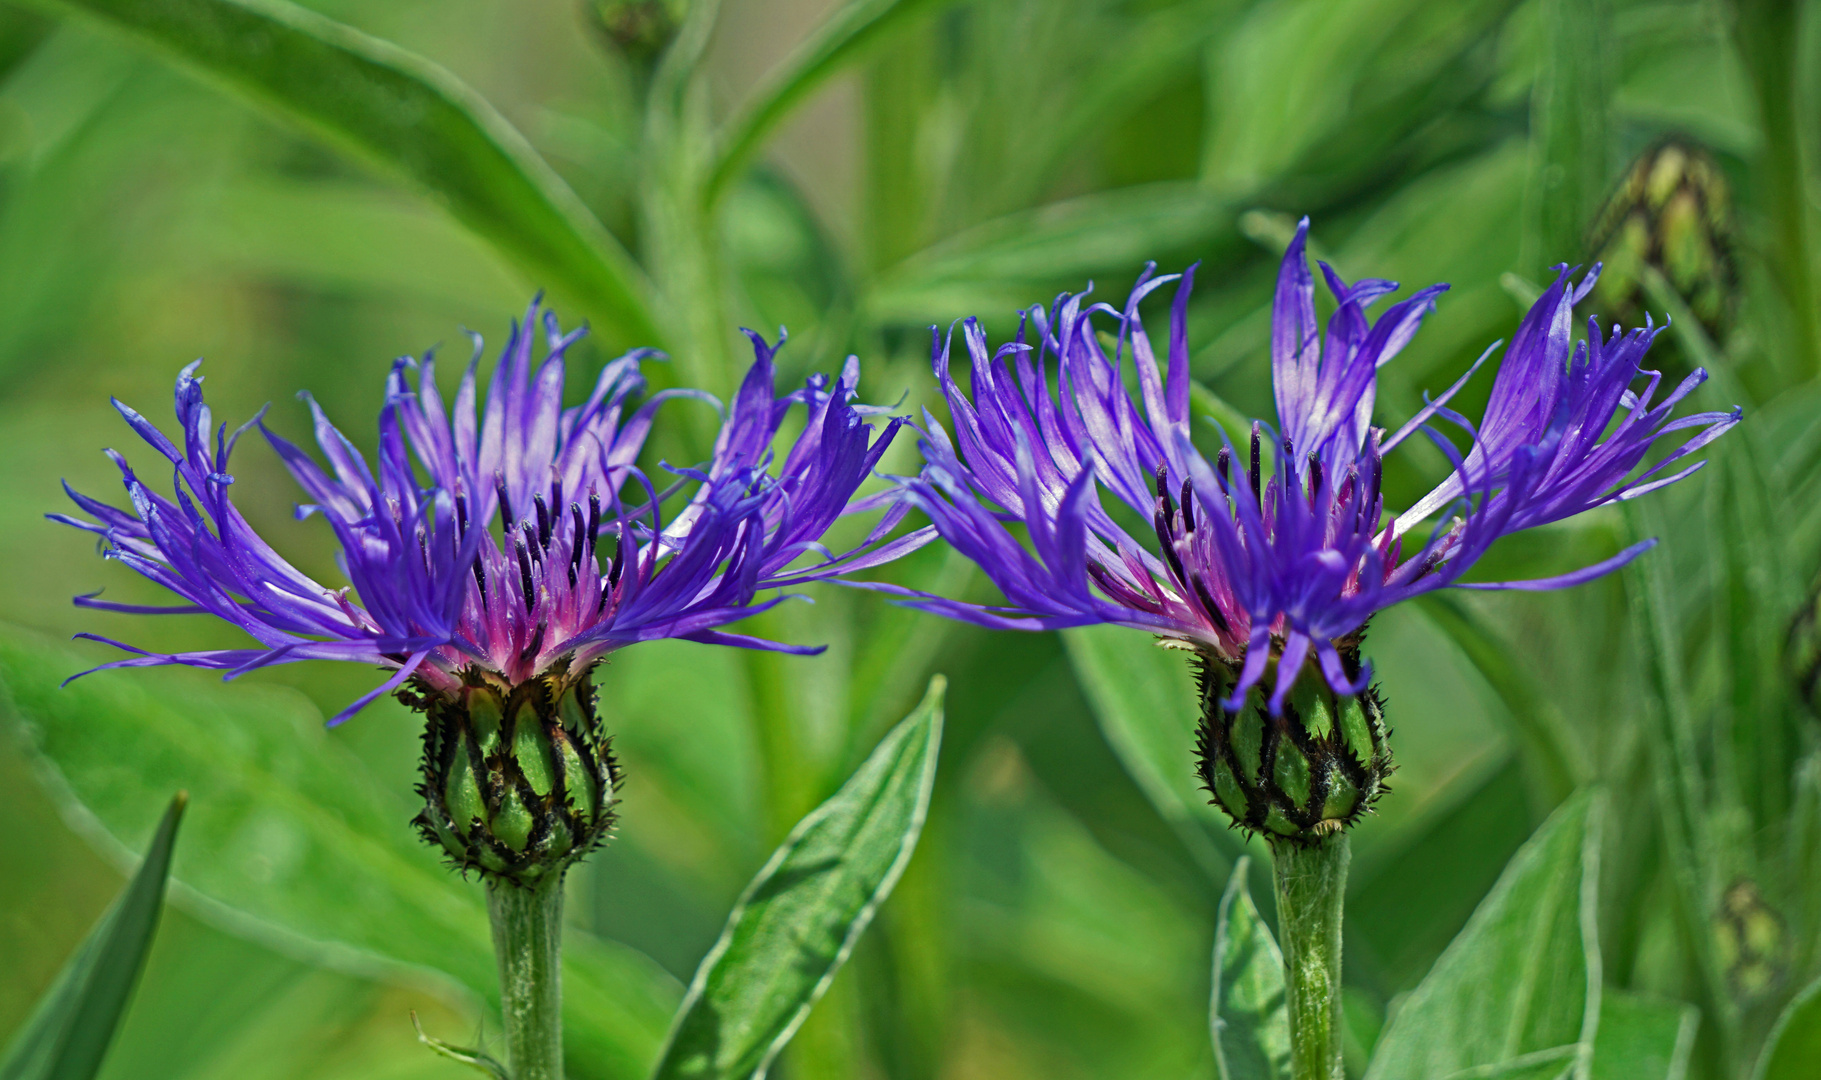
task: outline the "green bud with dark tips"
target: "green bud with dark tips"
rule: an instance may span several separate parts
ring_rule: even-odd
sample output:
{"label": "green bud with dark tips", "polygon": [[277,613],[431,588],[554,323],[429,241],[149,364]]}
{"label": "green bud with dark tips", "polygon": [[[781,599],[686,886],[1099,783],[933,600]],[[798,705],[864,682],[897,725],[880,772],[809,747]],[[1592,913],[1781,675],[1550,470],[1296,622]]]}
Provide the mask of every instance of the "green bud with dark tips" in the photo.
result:
{"label": "green bud with dark tips", "polygon": [[586,19],[605,46],[642,68],[650,68],[676,35],[686,14],[686,0],[584,0],[583,9]]}
{"label": "green bud with dark tips", "polygon": [[485,878],[529,886],[561,873],[601,843],[612,827],[620,773],[595,707],[596,692],[587,670],[575,675],[563,668],[513,687],[491,673],[470,669],[454,693],[419,686],[405,699],[425,714],[422,796],[426,805],[415,821],[426,842],[442,847],[459,870],[477,870]]}
{"label": "green bud with dark tips", "polygon": [[[1642,325],[1647,311],[1660,308],[1661,302],[1651,296],[1648,280],[1654,276],[1679,298],[1710,339],[1723,346],[1732,323],[1740,289],[1736,253],[1736,234],[1729,182],[1719,163],[1707,149],[1687,137],[1675,136],[1652,144],[1631,164],[1598,215],[1590,235],[1589,256],[1604,267],[1592,297],[1596,311],[1610,322],[1632,329]],[[1667,335],[1652,356],[1676,354],[1669,374],[1690,365],[1674,338]]]}
{"label": "green bud with dark tips", "polygon": [[[1200,775],[1213,800],[1239,828],[1264,834],[1269,839],[1309,844],[1350,826],[1366,813],[1383,792],[1392,766],[1382,701],[1373,687],[1357,695],[1337,695],[1318,671],[1305,671],[1290,692],[1281,716],[1269,715],[1265,688],[1275,685],[1275,660],[1238,712],[1221,705],[1238,683],[1239,665],[1218,656],[1195,654],[1202,712],[1198,744]],[[1349,670],[1356,670],[1357,654],[1342,656]]]}
{"label": "green bud with dark tips", "polygon": [[1739,878],[1723,894],[1713,925],[1717,959],[1736,995],[1746,1001],[1760,998],[1780,984],[1787,973],[1792,948],[1784,921],[1765,901],[1755,882],[1748,878]]}

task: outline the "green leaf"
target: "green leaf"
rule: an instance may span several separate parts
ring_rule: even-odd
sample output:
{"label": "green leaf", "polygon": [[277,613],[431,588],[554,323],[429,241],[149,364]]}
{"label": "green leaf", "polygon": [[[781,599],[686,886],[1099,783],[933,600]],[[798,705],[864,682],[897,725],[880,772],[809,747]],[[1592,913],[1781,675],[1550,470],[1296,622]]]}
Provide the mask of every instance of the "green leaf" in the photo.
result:
{"label": "green leaf", "polygon": [[141,865],[118,900],[99,921],[57,977],[0,1062],[0,1080],[89,1080],[99,1071],[145,961],[158,924],[177,828],[189,797],[180,791],[167,808]]}
{"label": "green leaf", "polygon": [[1457,645],[1506,706],[1512,726],[1524,748],[1526,762],[1544,806],[1557,804],[1573,790],[1578,776],[1587,770],[1575,759],[1574,746],[1560,709],[1540,691],[1536,677],[1521,669],[1509,645],[1470,608],[1455,596],[1432,592],[1416,606],[1443,630]]}
{"label": "green leaf", "polygon": [[724,148],[714,165],[705,196],[710,205],[717,200],[766,135],[805,97],[891,30],[924,11],[954,2],[950,0],[853,0],[831,15],[792,53],[726,126],[721,138]]}
{"label": "green leaf", "polygon": [[1367,1073],[1368,1080],[1419,1080],[1476,1076],[1554,1076],[1589,1058],[1597,1028],[1601,980],[1594,907],[1598,881],[1599,809],[1594,797],[1583,792],[1559,808],[1517,854],[1464,929],[1390,1021]]}
{"label": "green leaf", "polygon": [[1448,1074],[1440,1080],[1570,1080],[1574,1073],[1577,1046],[1568,1045],[1530,1053],[1499,1064],[1471,1068]]}
{"label": "green leaf", "polygon": [[1214,951],[1211,1032],[1220,1080],[1287,1080],[1289,1074],[1290,1040],[1282,954],[1268,928],[1260,918],[1246,886],[1250,859],[1243,857],[1237,862],[1219,908]]}
{"label": "green leaf", "polygon": [[[296,693],[248,685],[227,685],[192,672],[137,670],[94,674],[60,689],[57,681],[93,662],[20,629],[0,626],[0,724],[24,727],[74,825],[102,843],[130,840],[173,782],[186,786],[195,797],[186,832],[192,838],[174,873],[201,901],[200,912],[235,931],[321,963],[358,971],[399,963],[446,973],[484,999],[497,1002],[497,974],[481,887],[450,872],[409,828],[408,789],[388,790],[323,726],[321,713]],[[565,944],[565,1033],[576,1080],[641,1076],[657,1052],[677,995],[674,983],[644,957],[570,927]]]}
{"label": "green leaf", "polygon": [[1603,0],[1550,0],[1540,5],[1544,36],[1543,67],[1533,92],[1531,122],[1533,133],[1533,169],[1527,203],[1528,241],[1520,269],[1528,274],[1559,261],[1579,258],[1610,177],[1608,157],[1615,142],[1609,135],[1611,93],[1617,57],[1609,39],[1609,5]]}
{"label": "green leaf", "polygon": [[1108,267],[1129,267],[1133,274],[1148,260],[1174,250],[1204,251],[1214,240],[1236,238],[1232,207],[1191,183],[1157,183],[1092,194],[997,218],[919,252],[883,273],[866,302],[876,317],[913,320],[991,309],[1000,302],[1014,309],[1028,303],[1031,287],[1059,280],[1069,281]]}
{"label": "green leaf", "polygon": [[1215,192],[1238,195],[1271,190],[1271,182],[1293,172],[1320,177],[1318,190],[1359,181],[1369,161],[1381,167],[1394,140],[1463,101],[1487,78],[1487,65],[1474,62],[1474,53],[1496,38],[1513,0],[1462,5],[1435,5],[1416,0],[1367,0],[1338,6],[1318,0],[1251,5],[1233,30],[1210,43],[1207,84],[1208,126],[1203,142],[1202,178]]}
{"label": "green leaf", "polygon": [[1192,409],[1213,420],[1226,432],[1228,438],[1238,445],[1248,437],[1252,420],[1236,407],[1230,404],[1199,380],[1191,379],[1190,392]]}
{"label": "green leaf", "polygon": [[1389,990],[1410,986],[1427,971],[1497,880],[1504,866],[1528,838],[1530,819],[1523,772],[1512,756],[1501,757],[1463,772],[1444,787],[1427,795],[1425,809],[1396,833],[1356,856],[1348,879],[1346,968],[1349,979]]}
{"label": "green leaf", "polygon": [[535,282],[586,308],[612,346],[661,344],[643,276],[630,258],[535,150],[488,102],[440,66],[284,0],[32,0],[47,11],[79,13],[120,30],[362,160],[431,194]]}
{"label": "green leaf", "polygon": [[730,914],[725,931],[699,967],[655,1076],[659,1079],[760,1077],[801,1025],[908,864],[926,815],[940,747],[944,679],[936,676],[918,707],[888,735],[841,789],[799,823],[749,885]]}
{"label": "green leaf", "polygon": [[239,273],[346,294],[425,297],[456,311],[489,312],[510,310],[525,301],[517,275],[497,259],[475,235],[421,200],[371,184],[258,178],[223,184],[213,195],[208,215],[183,231],[176,239],[198,249],[198,257],[219,261]]}
{"label": "green leaf", "polygon": [[1753,1074],[1753,1080],[1805,1080],[1813,1075],[1815,1063],[1821,1060],[1821,979],[1807,987],[1790,1002],[1778,1019]]}
{"label": "green leaf", "polygon": [[1686,1073],[1700,1016],[1694,1006],[1606,988],[1602,993],[1599,1024],[1592,1060],[1591,1080],[1682,1080]]}
{"label": "green leaf", "polygon": [[1148,636],[1123,627],[1101,626],[1064,631],[1062,635],[1074,671],[1107,740],[1136,783],[1217,882],[1242,843],[1201,786],[1195,763],[1199,717],[1194,677],[1186,654],[1158,647]]}

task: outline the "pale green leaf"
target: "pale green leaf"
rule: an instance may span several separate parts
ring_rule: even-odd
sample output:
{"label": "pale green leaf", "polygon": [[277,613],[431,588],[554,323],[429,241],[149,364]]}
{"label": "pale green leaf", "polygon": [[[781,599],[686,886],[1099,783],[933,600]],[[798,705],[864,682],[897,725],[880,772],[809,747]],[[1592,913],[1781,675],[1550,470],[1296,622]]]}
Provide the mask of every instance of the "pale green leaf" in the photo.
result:
{"label": "pale green leaf", "polygon": [[1600,969],[1594,907],[1598,875],[1598,807],[1593,797],[1582,793],[1559,808],[1514,857],[1495,886],[1429,974],[1396,1011],[1381,1040],[1367,1074],[1368,1080],[1435,1080],[1442,1077],[1551,1075],[1547,1056],[1568,1049],[1569,1064],[1591,1055],[1599,1008]]}
{"label": "pale green leaf", "polygon": [[1523,771],[1512,756],[1498,755],[1464,770],[1427,797],[1424,809],[1400,826],[1395,834],[1355,855],[1348,882],[1346,967],[1349,977],[1390,986],[1409,986],[1425,973],[1471,916],[1511,858],[1529,836],[1531,819]]}
{"label": "pale green leaf", "polygon": [[1608,39],[1609,5],[1605,0],[1546,0],[1540,7],[1547,48],[1532,98],[1533,168],[1527,199],[1527,244],[1520,270],[1533,274],[1541,267],[1578,258],[1609,180],[1608,158],[1614,141],[1610,135],[1610,96],[1619,60]]}
{"label": "pale green leaf", "polygon": [[950,3],[954,0],[851,0],[827,19],[800,44],[726,126],[722,139],[724,148],[714,166],[706,194],[710,203],[717,198],[764,139],[791,110],[848,63],[863,55],[866,49],[915,15]]}
{"label": "pale green leaf", "polygon": [[1029,303],[1032,286],[1058,281],[1074,281],[1107,267],[1127,267],[1133,277],[1146,262],[1168,251],[1202,250],[1221,237],[1235,237],[1233,208],[1193,184],[1159,183],[1087,195],[989,221],[916,254],[883,273],[867,300],[869,310],[881,318],[922,319],[977,312],[997,314],[997,304],[1014,307]]}
{"label": "pale green leaf", "polygon": [[1681,1080],[1686,1074],[1699,1020],[1698,1011],[1690,1005],[1607,988],[1602,992],[1599,1026],[1594,1046],[1590,1080]]}
{"label": "pale green leaf", "polygon": [[102,917],[47,991],[0,1063],[0,1080],[89,1080],[99,1071],[142,969],[159,921],[176,833],[188,796],[179,792],[165,812],[142,863],[120,898]]}
{"label": "pale green leaf", "polygon": [[1236,864],[1219,909],[1214,950],[1211,1026],[1216,1063],[1221,1080],[1287,1080],[1290,1074],[1290,1036],[1282,954],[1252,902],[1247,886],[1250,858],[1241,858]]}
{"label": "pale green leaf", "polygon": [[1579,1046],[1572,1044],[1534,1052],[1497,1064],[1469,1068],[1448,1074],[1439,1080],[1568,1080],[1573,1075]]}
{"label": "pale green leaf", "polygon": [[937,675],[919,707],[890,732],[842,788],[800,822],[749,885],[730,914],[725,931],[698,969],[655,1075],[660,1080],[727,1080],[763,1076],[823,993],[909,862],[927,812],[940,747],[944,680]]}
{"label": "pale green leaf", "polygon": [[[451,873],[408,826],[408,793],[382,791],[362,764],[323,726],[321,714],[296,693],[230,684],[186,671],[99,672],[59,689],[58,680],[94,662],[17,628],[2,628],[0,640],[0,724],[23,726],[75,824],[105,844],[115,838],[131,843],[172,784],[187,786],[195,799],[186,830],[191,838],[174,874],[203,912],[235,930],[325,962],[361,971],[389,961],[444,972],[483,998],[497,1000],[497,975],[481,886]],[[570,928],[565,945],[565,1033],[575,1079],[637,1077],[655,1057],[677,995],[673,982],[644,957]]]}
{"label": "pale green leaf", "polygon": [[33,0],[47,11],[80,14],[112,26],[341,149],[429,193],[539,285],[585,308],[610,344],[660,345],[662,336],[649,304],[647,284],[632,260],[526,140],[489,103],[440,66],[285,0]]}
{"label": "pale green leaf", "polygon": [[1816,1063],[1821,1060],[1821,979],[1806,988],[1791,1001],[1779,1018],[1761,1056],[1754,1074],[1754,1080],[1808,1080],[1813,1076]]}

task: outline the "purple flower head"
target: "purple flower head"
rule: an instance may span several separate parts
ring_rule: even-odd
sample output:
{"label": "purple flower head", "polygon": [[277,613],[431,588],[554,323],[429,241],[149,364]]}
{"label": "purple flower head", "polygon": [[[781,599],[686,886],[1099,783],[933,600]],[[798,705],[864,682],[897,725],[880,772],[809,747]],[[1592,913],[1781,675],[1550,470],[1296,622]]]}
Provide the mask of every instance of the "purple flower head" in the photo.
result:
{"label": "purple flower head", "polygon": [[[1408,343],[1446,285],[1424,288],[1370,320],[1366,310],[1399,286],[1373,278],[1349,284],[1324,263],[1320,267],[1337,306],[1324,331],[1318,331],[1304,220],[1282,262],[1274,304],[1271,349],[1279,427],[1253,423],[1246,454],[1226,439],[1210,461],[1191,441],[1186,309],[1194,271],[1158,278],[1148,266],[1122,310],[1064,294],[1050,311],[1030,309],[1013,341],[990,353],[980,325],[970,318],[961,331],[972,369],[971,398],[950,374],[950,342],[937,334],[932,363],[952,414],[954,439],[926,412],[923,475],[902,483],[902,496],[928,514],[941,536],[982,567],[1009,603],[989,608],[878,585],[929,611],[995,628],[1048,629],[1112,623],[1150,631],[1233,665],[1240,675],[1225,707],[1236,710],[1275,666],[1268,706],[1277,714],[1296,679],[1313,665],[1338,694],[1360,693],[1371,679],[1358,657],[1359,635],[1371,614],[1421,593],[1453,585],[1499,537],[1643,494],[1688,475],[1702,462],[1668,470],[1737,423],[1738,410],[1670,418],[1671,409],[1706,379],[1700,370],[1654,405],[1660,376],[1639,367],[1657,328],[1570,339],[1572,307],[1593,285],[1592,273],[1572,287],[1566,266],[1523,321],[1498,375],[1479,430],[1445,404],[1494,350],[1488,349],[1461,379],[1391,436],[1372,425],[1376,372]],[[1389,521],[1381,490],[1382,456],[1419,429],[1436,441],[1455,466],[1445,481],[1402,516]],[[1174,280],[1167,363],[1161,364],[1138,314],[1141,300]],[[1463,585],[1481,589],[1549,589],[1584,582],[1625,564],[1655,542],[1648,540],[1598,564],[1549,580]],[[1152,526],[1142,541],[1102,504],[1103,486],[1133,515]],[[1428,425],[1438,416],[1463,429],[1472,445],[1465,456]],[[1639,470],[1659,438],[1691,428],[1697,433]],[[1112,319],[1116,343],[1110,355],[1102,345],[1094,317]],[[1415,543],[1423,523],[1448,506],[1454,512]]]}
{"label": "purple flower head", "polygon": [[[480,669],[514,684],[554,671],[582,672],[608,652],[636,642],[669,638],[807,654],[821,651],[730,633],[721,628],[782,600],[755,601],[759,591],[811,582],[878,565],[930,538],[929,530],[883,542],[904,511],[894,506],[861,545],[837,557],[820,540],[839,515],[871,505],[853,498],[904,421],[893,418],[876,434],[867,419],[880,411],[855,405],[858,363],[851,357],[837,381],[818,375],[788,396],[774,395],[773,346],[750,331],[756,358],[725,417],[710,461],[698,468],[666,468],[680,479],[661,492],[636,463],[658,408],[670,397],[713,398],[692,389],[661,391],[634,408],[647,349],[608,362],[583,403],[563,408],[567,350],[585,331],[563,333],[535,299],[522,327],[515,324],[477,411],[476,351],[448,407],[436,387],[434,357],[399,359],[387,378],[377,457],[371,464],[308,398],[326,469],[306,452],[263,426],[263,413],[232,434],[214,428],[194,362],[179,374],[175,392],[181,447],[127,405],[114,404],[138,434],[171,463],[175,474],[170,497],[153,491],[114,450],[132,507],[125,511],[65,488],[91,520],[58,514],[51,518],[105,537],[107,554],[182,597],[182,606],[149,608],[78,597],[79,606],[135,613],[209,613],[245,629],[257,648],[160,654],[85,634],[136,654],[95,669],[175,664],[224,669],[232,676],[270,664],[311,659],[353,660],[390,669],[391,678],[334,718],[336,723],[409,679],[430,692],[455,690],[467,669]],[[231,502],[229,458],[239,437],[256,423],[311,500],[297,516],[322,515],[336,535],[348,587],[330,588],[299,571],[254,531]],[[806,412],[803,428],[781,463],[770,449],[785,417],[797,405]],[[534,366],[533,342],[542,328],[547,354]],[[665,519],[664,506],[687,490],[688,498]]]}

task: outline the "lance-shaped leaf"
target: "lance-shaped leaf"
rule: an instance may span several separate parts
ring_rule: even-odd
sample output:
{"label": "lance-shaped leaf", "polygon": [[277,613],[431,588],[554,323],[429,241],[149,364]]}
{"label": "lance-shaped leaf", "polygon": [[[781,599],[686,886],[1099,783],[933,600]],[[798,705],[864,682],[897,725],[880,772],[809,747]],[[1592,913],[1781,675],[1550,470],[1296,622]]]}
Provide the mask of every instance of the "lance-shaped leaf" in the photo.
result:
{"label": "lance-shaped leaf", "polygon": [[1821,979],[1808,986],[1791,1001],[1779,1018],[1766,1044],[1754,1073],[1754,1080],[1794,1080],[1811,1075],[1817,1061],[1821,1061]]}
{"label": "lance-shaped leaf", "polygon": [[922,320],[957,311],[991,311],[997,306],[1014,310],[1029,303],[1033,289],[1065,281],[1079,288],[1078,279],[1109,267],[1137,267],[1160,252],[1192,248],[1199,252],[1237,241],[1231,204],[1215,198],[1193,183],[1156,183],[1095,193],[994,219],[944,240],[884,271],[864,302],[878,319]]}
{"label": "lance-shaped leaf", "polygon": [[1559,808],[1520,850],[1460,934],[1391,1019],[1367,1072],[1367,1080],[1436,1080],[1443,1077],[1553,1077],[1590,1068],[1600,1012],[1600,966],[1595,905],[1598,881],[1598,807],[1592,795],[1580,794]]}
{"label": "lance-shaped leaf", "polygon": [[937,675],[918,707],[888,735],[840,790],[801,821],[749,885],[731,913],[724,933],[699,967],[656,1073],[657,1080],[739,1080],[762,1076],[805,1019],[908,864],[926,815],[940,747],[944,680]]}
{"label": "lance-shaped leaf", "polygon": [[150,949],[162,908],[176,831],[188,798],[180,791],[165,812],[142,863],[122,895],[95,925],[14,1039],[4,1060],[0,1060],[0,1080],[89,1080],[99,1071]]}
{"label": "lance-shaped leaf", "polygon": [[642,274],[624,250],[517,130],[482,97],[442,68],[420,57],[284,0],[32,0],[46,11],[81,14],[120,30],[354,156],[431,194],[536,283],[587,309],[610,345],[661,345]]}
{"label": "lance-shaped leaf", "polygon": [[1283,959],[1279,948],[1252,902],[1247,886],[1250,858],[1242,857],[1236,864],[1219,908],[1214,951],[1211,1033],[1220,1080],[1286,1080],[1290,1074],[1290,1041]]}
{"label": "lance-shaped leaf", "polygon": [[795,50],[728,124],[723,136],[723,149],[714,165],[705,196],[711,203],[721,194],[761,142],[791,110],[834,74],[891,30],[920,12],[954,2],[950,0],[852,0],[829,17]]}
{"label": "lance-shaped leaf", "polygon": [[1688,1004],[1647,997],[1609,988],[1602,993],[1600,1020],[1592,1059],[1591,1080],[1683,1080],[1686,1074],[1699,1021],[1698,1010]]}
{"label": "lance-shaped leaf", "polygon": [[[481,998],[497,1001],[497,974],[481,885],[450,872],[409,829],[408,780],[395,790],[381,784],[301,695],[268,687],[229,685],[195,673],[171,670],[98,673],[59,689],[59,681],[94,661],[17,628],[0,626],[0,727],[23,728],[71,825],[103,846],[134,843],[173,782],[187,787],[195,798],[185,829],[190,839],[174,870],[179,901],[218,925],[318,963],[362,973],[402,964],[447,974]],[[678,993],[673,981],[642,955],[571,928],[565,943],[565,1037],[573,1080],[625,1080],[642,1075],[659,1048]]]}

